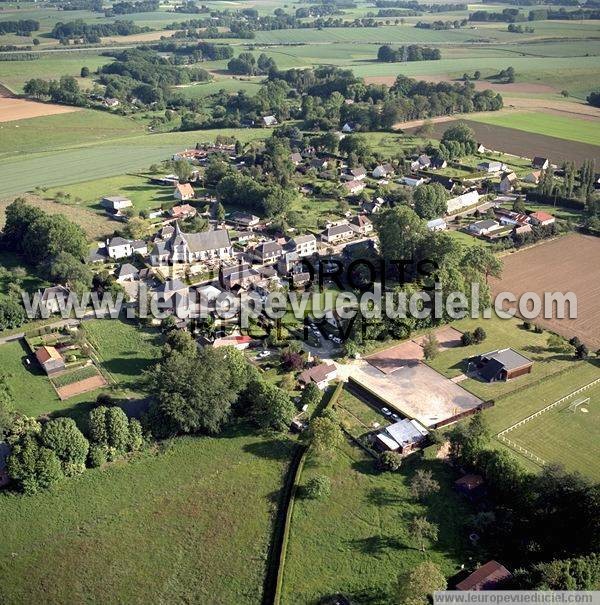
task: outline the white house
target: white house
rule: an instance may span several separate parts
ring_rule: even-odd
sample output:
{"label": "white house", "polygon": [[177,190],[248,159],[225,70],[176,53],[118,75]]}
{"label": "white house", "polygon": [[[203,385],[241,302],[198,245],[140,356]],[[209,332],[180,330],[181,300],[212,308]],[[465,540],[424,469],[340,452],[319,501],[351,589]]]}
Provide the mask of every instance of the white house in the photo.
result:
{"label": "white house", "polygon": [[378,179],[388,177],[394,174],[394,168],[389,164],[383,164],[375,167],[372,172],[372,177]]}
{"label": "white house", "polygon": [[492,219],[486,219],[471,224],[468,228],[470,232],[476,235],[486,235],[495,230],[500,226],[498,222]]}
{"label": "white house", "polygon": [[343,187],[347,194],[354,195],[364,190],[366,186],[365,183],[360,180],[353,180],[348,182],[343,183]]}
{"label": "white house", "polygon": [[447,225],[446,221],[442,218],[437,218],[431,220],[427,222],[427,226],[428,230],[433,231],[442,231],[447,229]]}
{"label": "white house", "polygon": [[121,283],[135,281],[139,275],[139,271],[136,267],[129,263],[124,263],[119,269],[117,273],[117,281]]}
{"label": "white house", "polygon": [[337,243],[337,242],[352,238],[354,235],[354,231],[349,224],[340,224],[329,227],[322,232],[321,237],[324,242],[331,243]]}
{"label": "white house", "polygon": [[262,119],[263,126],[268,127],[273,127],[278,125],[278,121],[274,115],[267,115],[269,116],[264,116]]}
{"label": "white house", "polygon": [[512,192],[514,188],[518,181],[517,175],[513,172],[510,172],[503,175],[500,182],[498,186],[498,190],[502,193],[508,193]]}
{"label": "white house", "polygon": [[109,258],[118,259],[129,257],[133,254],[133,241],[120,237],[114,237],[107,242],[107,249]]}
{"label": "white house", "polygon": [[506,169],[506,166],[502,162],[498,161],[485,161],[478,164],[477,166],[477,170],[489,173],[495,173],[500,172]]}
{"label": "white house", "polygon": [[295,252],[298,257],[303,257],[310,256],[316,253],[317,249],[317,241],[314,235],[310,234],[306,235],[301,235],[294,238],[289,241],[286,247],[291,251]]}
{"label": "white house", "polygon": [[193,187],[188,183],[183,184],[177,183],[174,189],[174,195],[175,199],[182,201],[193,199],[195,197],[195,193]]}
{"label": "white house", "polygon": [[425,183],[425,179],[423,178],[403,177],[398,180],[398,183],[406,186],[413,187],[417,187]]}
{"label": "white house", "polygon": [[119,196],[110,196],[102,198],[101,205],[106,211],[108,213],[115,216],[122,216],[125,209],[133,207],[131,199],[125,197]]}
{"label": "white house", "polygon": [[447,203],[447,214],[450,215],[454,214],[464,209],[475,205],[478,203],[480,196],[476,189],[471,191],[450,199]]}

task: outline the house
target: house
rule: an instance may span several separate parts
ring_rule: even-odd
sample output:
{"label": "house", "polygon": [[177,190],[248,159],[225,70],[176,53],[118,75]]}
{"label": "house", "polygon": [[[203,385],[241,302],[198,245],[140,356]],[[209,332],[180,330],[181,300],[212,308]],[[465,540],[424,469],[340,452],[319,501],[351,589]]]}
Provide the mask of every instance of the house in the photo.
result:
{"label": "house", "polygon": [[273,127],[278,125],[278,121],[274,115],[270,115],[262,117],[262,125],[265,127]]}
{"label": "house", "polygon": [[343,240],[352,238],[354,235],[354,231],[350,225],[346,224],[341,224],[337,225],[334,225],[324,230],[321,234],[321,238],[324,242],[331,243],[336,243]]}
{"label": "house", "polygon": [[117,236],[109,240],[106,247],[107,249],[109,258],[118,259],[128,257],[133,254],[132,240],[130,240]]}
{"label": "house", "polygon": [[124,210],[134,207],[131,199],[125,197],[119,196],[103,197],[100,204],[105,210],[109,214],[113,216],[124,216]]}
{"label": "house", "polygon": [[195,161],[199,161],[205,158],[207,154],[206,150],[202,149],[186,149],[180,152],[176,152],[172,157],[172,161],[186,160],[191,162]]}
{"label": "house", "polygon": [[175,199],[182,201],[193,199],[195,195],[194,189],[192,188],[191,184],[187,183],[182,184],[176,183],[174,190],[174,195]]}
{"label": "house", "polygon": [[384,200],[382,198],[378,198],[372,201],[365,201],[361,203],[361,209],[363,213],[370,214],[375,214],[379,212],[382,208],[384,204]]}
{"label": "house", "polygon": [[293,271],[297,267],[301,266],[298,254],[294,251],[289,251],[291,252],[286,252],[278,259],[277,264],[277,271],[282,275],[286,275]]}
{"label": "house", "polygon": [[169,212],[169,215],[177,220],[183,220],[194,217],[197,213],[197,209],[188,204],[175,205]]}
{"label": "house", "polygon": [[327,387],[329,382],[333,380],[337,377],[337,369],[335,365],[331,364],[321,364],[305,370],[299,375],[299,381],[301,385],[306,386],[310,383],[316,384],[319,389],[323,390]]}
{"label": "house", "polygon": [[485,489],[484,481],[481,475],[473,474],[466,474],[454,482],[454,487],[457,491],[465,496],[472,501],[477,500],[483,496]]}
{"label": "house", "polygon": [[345,133],[350,133],[354,132],[355,129],[355,125],[353,123],[347,122],[343,125],[342,130],[342,132]]}
{"label": "house", "polygon": [[247,349],[253,341],[251,337],[247,335],[237,335],[234,334],[215,339],[212,343],[212,348],[218,348],[222,347],[229,346],[241,351]]}
{"label": "house", "polygon": [[290,156],[290,160],[293,164],[294,166],[298,166],[302,161],[303,159],[301,154],[299,153],[292,153]]}
{"label": "house", "polygon": [[313,158],[310,163],[311,168],[315,168],[314,169],[319,171],[324,170],[328,167],[329,163],[328,160],[321,158]]}
{"label": "house", "polygon": [[117,281],[121,283],[124,282],[129,282],[137,280],[139,276],[139,270],[133,265],[129,263],[124,263],[119,269],[117,273]]}
{"label": "house", "polygon": [[68,289],[63,286],[59,285],[58,286],[50,287],[43,290],[40,300],[40,304],[44,306],[48,313],[52,314],[60,312],[61,308],[65,308],[66,301],[70,293]]}
{"label": "house", "polygon": [[532,163],[532,167],[538,170],[545,170],[549,168],[550,163],[548,159],[549,158],[539,157],[537,156],[533,158]]}
{"label": "house", "polygon": [[414,161],[410,164],[411,170],[416,171],[422,169],[428,168],[431,166],[432,162],[431,158],[426,154],[422,154]]}
{"label": "house", "polygon": [[534,225],[541,226],[547,226],[555,223],[556,220],[554,216],[548,213],[541,211],[537,212],[534,212],[529,215],[531,221]]}
{"label": "house", "polygon": [[106,107],[113,108],[117,107],[120,103],[118,99],[108,97],[110,98],[104,98],[103,101]]}
{"label": "house", "polygon": [[244,212],[233,212],[226,221],[236,227],[244,229],[251,231],[260,223],[260,217]]}
{"label": "house", "polygon": [[350,227],[358,234],[365,236],[373,231],[373,225],[371,221],[366,216],[362,215],[357,215],[350,220]]}
{"label": "house", "polygon": [[447,229],[447,225],[446,221],[442,218],[436,218],[438,219],[433,219],[427,222],[427,226],[428,230],[433,231],[442,231]]}
{"label": "house", "polygon": [[366,186],[365,183],[360,180],[353,180],[348,182],[343,183],[343,187],[346,193],[351,195],[355,195],[359,193],[364,190]]}
{"label": "house", "polygon": [[500,226],[498,222],[492,219],[486,219],[479,221],[475,222],[469,225],[468,230],[472,233],[479,236],[486,235],[495,230]]}
{"label": "house", "polygon": [[464,209],[477,205],[480,197],[479,193],[475,190],[473,190],[450,199],[447,201],[447,214],[450,215],[454,214]]}
{"label": "house", "polygon": [[177,263],[189,263],[214,259],[223,260],[231,257],[233,250],[227,230],[221,229],[198,233],[183,233],[176,221],[174,232],[167,241],[156,240],[151,255],[151,264],[156,266]]}
{"label": "house", "polygon": [[526,235],[532,233],[532,226],[529,224],[524,224],[520,225],[515,225],[512,232],[513,235]]}
{"label": "house", "polygon": [[509,172],[502,175],[500,182],[498,186],[498,190],[502,193],[508,193],[512,192],[514,188],[518,181],[517,175],[513,172]]}
{"label": "house", "polygon": [[438,157],[431,159],[430,169],[435,170],[443,169],[447,167],[448,163],[445,159]]}
{"label": "house", "polygon": [[499,220],[501,224],[506,225],[515,225],[520,226],[528,224],[530,220],[528,215],[521,213],[516,212],[501,208],[496,208],[494,211]]}
{"label": "house", "polygon": [[541,175],[541,171],[537,170],[528,174],[522,179],[524,182],[537,185],[540,181]]}
{"label": "house", "polygon": [[406,177],[406,176],[399,179],[398,182],[400,184],[411,187],[417,187],[425,183],[425,179],[421,177]]}
{"label": "house", "polygon": [[382,451],[396,451],[404,455],[410,453],[422,445],[429,433],[419,422],[413,419],[405,418],[386,427],[375,436],[375,446]]}
{"label": "house", "polygon": [[341,175],[341,179],[348,181],[360,181],[364,179],[367,175],[366,169],[362,167],[357,167],[355,168],[349,168],[346,173]]}
{"label": "house", "polygon": [[503,381],[509,380],[523,375],[531,373],[533,364],[532,360],[522,355],[513,349],[508,348],[496,350],[482,354],[473,359],[481,378],[489,382],[502,380]]}
{"label": "house", "polygon": [[311,276],[309,272],[292,272],[291,277],[292,287],[296,289],[306,286],[311,280]]}
{"label": "house", "polygon": [[461,591],[477,591],[494,590],[498,589],[501,584],[513,576],[502,564],[492,560],[480,567],[456,585],[456,590]]}
{"label": "house", "polygon": [[383,164],[375,167],[372,172],[372,176],[377,179],[384,178],[394,175],[394,168],[389,164]]}
{"label": "house", "polygon": [[52,375],[65,369],[66,365],[64,359],[55,347],[51,346],[41,346],[36,350],[35,355],[37,360],[48,376]]}
{"label": "house", "polygon": [[255,247],[251,254],[258,262],[263,263],[275,262],[283,253],[283,247],[277,241],[268,241],[261,243]]}
{"label": "house", "polygon": [[234,289],[242,289],[246,290],[260,281],[262,277],[258,271],[252,268],[246,263],[242,263],[229,267],[221,268],[220,273],[220,282],[223,288],[230,291]]}
{"label": "house", "polygon": [[486,147],[482,144],[479,144],[477,148],[477,153],[478,153],[482,154],[487,152],[488,151]]}
{"label": "house", "polygon": [[317,249],[317,241],[315,236],[311,234],[306,235],[301,235],[292,239],[287,243],[286,248],[291,251],[296,253],[297,257],[303,257],[310,256],[316,253]]}
{"label": "house", "polygon": [[503,171],[506,167],[502,162],[498,161],[485,161],[477,164],[477,170],[488,173],[495,173]]}

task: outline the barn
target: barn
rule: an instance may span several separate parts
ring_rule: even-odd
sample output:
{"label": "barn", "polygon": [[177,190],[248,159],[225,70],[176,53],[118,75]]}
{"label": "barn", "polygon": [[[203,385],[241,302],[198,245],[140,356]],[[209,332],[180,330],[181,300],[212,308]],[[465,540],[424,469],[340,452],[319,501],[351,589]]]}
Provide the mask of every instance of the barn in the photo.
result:
{"label": "barn", "polygon": [[474,362],[481,378],[489,382],[498,381],[506,381],[532,372],[533,361],[514,350],[510,348],[506,348],[482,354],[474,358]]}

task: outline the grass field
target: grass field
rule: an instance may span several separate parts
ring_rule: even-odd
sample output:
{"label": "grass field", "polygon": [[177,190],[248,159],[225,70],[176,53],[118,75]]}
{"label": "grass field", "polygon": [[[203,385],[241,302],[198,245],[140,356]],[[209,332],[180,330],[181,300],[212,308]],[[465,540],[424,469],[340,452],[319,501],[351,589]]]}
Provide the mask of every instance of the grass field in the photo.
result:
{"label": "grass field", "polygon": [[132,324],[117,320],[91,320],[84,323],[86,336],[96,351],[104,369],[109,373],[121,388],[139,392],[143,371],[149,368],[159,358],[158,333],[153,329],[139,328]]}
{"label": "grass field", "polygon": [[[374,470],[373,459],[356,447],[345,444],[329,457],[321,459],[308,458],[300,483],[304,483],[314,474],[324,474],[332,480],[331,496],[319,501],[299,499],[295,502],[283,581],[283,605],[315,603],[326,596],[341,593],[358,603],[394,603],[393,586],[399,573],[410,569],[427,558],[440,565],[447,577],[456,572],[461,564],[468,562],[467,532],[463,527],[469,513],[466,503],[452,489],[452,470],[439,460],[421,461],[417,455],[406,461],[399,473],[379,473]],[[414,515],[423,515],[440,526],[440,539],[424,556],[410,540],[405,527]],[[442,489],[424,505],[416,503],[410,498],[407,483],[415,468],[429,468],[440,483]]]}
{"label": "grass field", "polygon": [[17,153],[39,152],[69,148],[81,145],[143,134],[143,126],[131,119],[100,111],[84,110],[65,114],[40,117],[8,122],[0,123],[0,137],[2,141],[0,148],[0,159],[7,158]]}
{"label": "grass field", "polygon": [[17,604],[37,602],[52,603],[102,601],[108,603],[175,602],[256,604],[261,601],[267,553],[276,500],[292,446],[290,442],[266,439],[239,432],[227,434],[220,438],[180,438],[167,445],[164,452],[141,454],[132,461],[113,464],[103,469],[88,470],[83,476],[70,479],[49,492],[21,498],[0,493],[0,522],[4,528],[0,552],[0,573],[4,579],[0,588],[0,602]]}
{"label": "grass field", "polygon": [[469,359],[478,354],[502,348],[511,347],[535,362],[531,373],[511,381],[490,383],[470,378],[462,381],[460,385],[484,400],[495,399],[570,367],[575,363],[573,356],[548,350],[547,345],[548,331],[537,335],[533,330],[527,331],[522,326],[522,322],[516,319],[502,320],[494,316],[490,319],[464,319],[453,323],[453,327],[461,331],[471,331],[481,325],[488,336],[483,343],[462,347],[451,348],[442,352],[428,364],[448,378],[455,377],[466,371]]}
{"label": "grass field", "polygon": [[530,112],[516,113],[498,115],[479,115],[472,117],[473,121],[525,131],[595,145],[600,145],[600,121],[586,120],[563,116]]}
{"label": "grass field", "polygon": [[101,198],[107,196],[121,195],[132,199],[135,211],[159,209],[162,203],[174,202],[172,188],[151,185],[146,178],[133,175],[123,175],[115,177],[111,177],[78,183],[70,186],[53,188],[44,192],[44,196],[53,199],[58,192],[70,195],[69,205],[81,205],[104,214],[104,210],[100,204]]}

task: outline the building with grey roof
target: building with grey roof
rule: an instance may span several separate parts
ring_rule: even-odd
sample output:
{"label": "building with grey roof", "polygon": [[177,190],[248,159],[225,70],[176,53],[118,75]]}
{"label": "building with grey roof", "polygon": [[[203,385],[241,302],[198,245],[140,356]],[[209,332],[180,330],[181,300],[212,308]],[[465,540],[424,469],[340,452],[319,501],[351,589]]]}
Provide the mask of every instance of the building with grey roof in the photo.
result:
{"label": "building with grey roof", "polygon": [[533,361],[511,348],[506,348],[493,351],[479,355],[474,360],[479,374],[481,378],[489,382],[502,380],[504,381],[521,376],[532,372]]}
{"label": "building with grey roof", "polygon": [[423,443],[429,433],[427,429],[414,419],[405,418],[397,422],[386,427],[375,436],[375,444],[378,449],[385,451],[396,451],[402,454],[407,454],[411,452]]}

